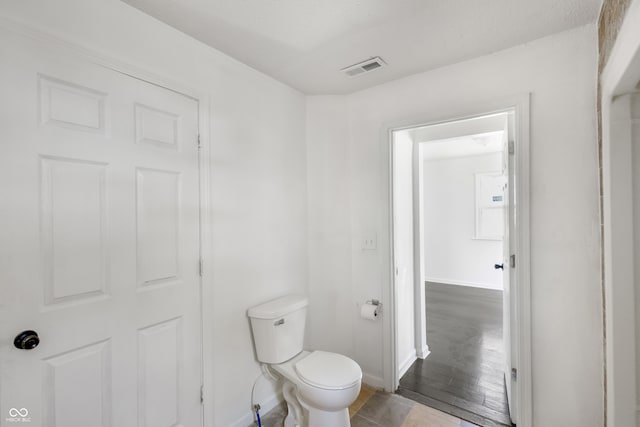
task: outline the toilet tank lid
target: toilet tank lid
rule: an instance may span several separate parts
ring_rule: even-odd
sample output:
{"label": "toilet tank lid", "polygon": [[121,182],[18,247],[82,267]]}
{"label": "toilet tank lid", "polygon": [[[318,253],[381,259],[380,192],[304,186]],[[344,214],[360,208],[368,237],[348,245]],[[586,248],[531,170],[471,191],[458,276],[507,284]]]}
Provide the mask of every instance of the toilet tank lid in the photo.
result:
{"label": "toilet tank lid", "polygon": [[308,298],[300,295],[286,295],[248,309],[248,315],[250,318],[265,319],[274,319],[285,315],[305,307],[308,305]]}

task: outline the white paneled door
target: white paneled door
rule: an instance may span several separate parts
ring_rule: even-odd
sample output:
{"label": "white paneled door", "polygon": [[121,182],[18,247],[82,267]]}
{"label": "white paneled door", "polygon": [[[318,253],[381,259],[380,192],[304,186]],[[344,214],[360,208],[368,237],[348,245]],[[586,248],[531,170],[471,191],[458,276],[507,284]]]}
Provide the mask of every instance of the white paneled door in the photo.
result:
{"label": "white paneled door", "polygon": [[507,182],[504,188],[504,211],[503,220],[504,230],[502,243],[503,253],[503,325],[503,341],[505,357],[504,374],[510,417],[513,423],[517,424],[518,418],[517,397],[518,341],[518,318],[517,295],[518,289],[517,276],[515,270],[515,256],[517,244],[516,197],[515,143],[514,134],[514,128],[515,112],[509,112],[506,117],[503,138],[503,174]]}
{"label": "white paneled door", "polygon": [[[201,426],[201,339],[199,245],[198,103],[194,99],[112,70],[35,41],[3,30],[0,36],[0,135],[0,424],[58,427],[139,427]],[[29,332],[20,343],[13,340],[22,331],[36,331],[40,344],[29,350],[36,342]]]}

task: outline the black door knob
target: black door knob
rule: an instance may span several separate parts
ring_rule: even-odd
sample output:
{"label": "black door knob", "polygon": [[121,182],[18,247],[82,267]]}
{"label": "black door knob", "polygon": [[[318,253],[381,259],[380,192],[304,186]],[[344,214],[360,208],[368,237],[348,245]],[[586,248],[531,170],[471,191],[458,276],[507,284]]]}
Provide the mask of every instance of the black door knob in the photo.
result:
{"label": "black door knob", "polygon": [[504,264],[494,264],[494,268],[496,269],[500,269],[504,270]]}
{"label": "black door knob", "polygon": [[40,340],[38,335],[35,331],[31,330],[27,330],[20,333],[15,337],[14,342],[14,346],[19,349],[30,350],[38,346]]}

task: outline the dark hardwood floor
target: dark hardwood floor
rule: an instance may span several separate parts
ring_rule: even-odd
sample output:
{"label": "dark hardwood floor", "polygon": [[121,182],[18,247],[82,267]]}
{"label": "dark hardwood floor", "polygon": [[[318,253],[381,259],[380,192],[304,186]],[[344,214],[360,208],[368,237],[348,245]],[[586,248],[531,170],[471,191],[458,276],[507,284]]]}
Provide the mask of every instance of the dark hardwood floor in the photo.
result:
{"label": "dark hardwood floor", "polygon": [[428,344],[431,353],[425,360],[418,359],[401,379],[398,393],[426,405],[485,427],[496,427],[511,426],[505,388],[503,366],[504,355],[502,333],[502,291],[426,282],[426,315]]}

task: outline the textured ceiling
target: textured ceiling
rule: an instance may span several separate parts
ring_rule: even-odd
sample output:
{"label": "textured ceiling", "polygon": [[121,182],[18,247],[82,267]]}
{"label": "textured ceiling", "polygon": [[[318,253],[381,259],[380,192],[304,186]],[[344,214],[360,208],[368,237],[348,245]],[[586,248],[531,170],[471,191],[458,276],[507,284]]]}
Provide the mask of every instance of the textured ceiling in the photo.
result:
{"label": "textured ceiling", "polygon": [[[122,0],[127,3],[227,54],[305,93],[312,94],[332,94],[352,92],[412,74],[486,54],[595,21],[599,11],[601,0]],[[353,78],[342,75],[340,69],[374,56],[380,56],[388,63],[387,67]]]}

